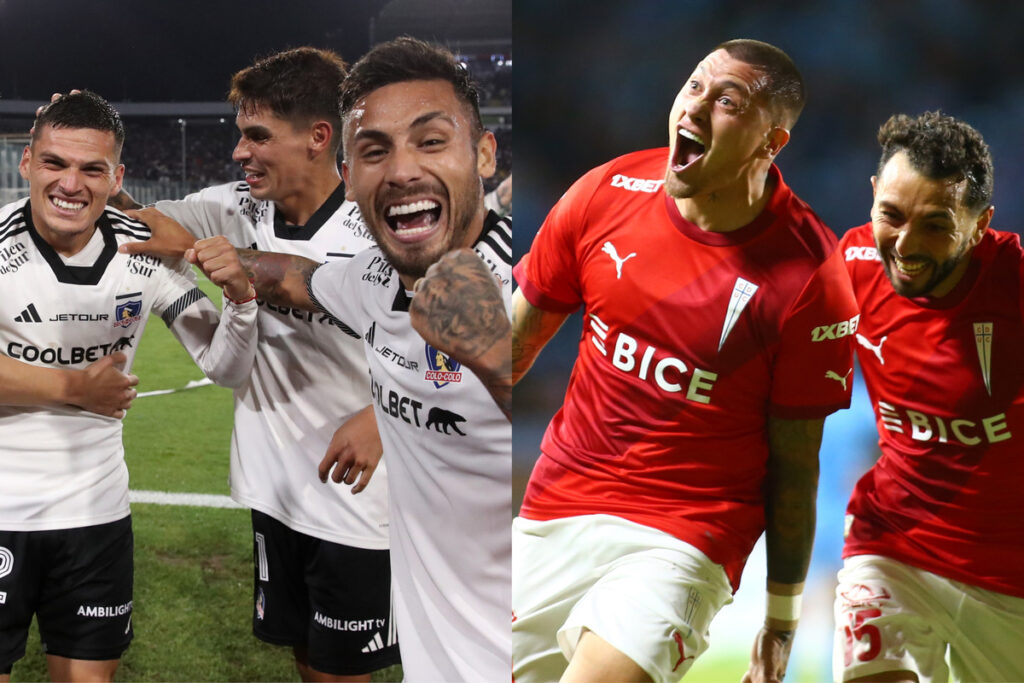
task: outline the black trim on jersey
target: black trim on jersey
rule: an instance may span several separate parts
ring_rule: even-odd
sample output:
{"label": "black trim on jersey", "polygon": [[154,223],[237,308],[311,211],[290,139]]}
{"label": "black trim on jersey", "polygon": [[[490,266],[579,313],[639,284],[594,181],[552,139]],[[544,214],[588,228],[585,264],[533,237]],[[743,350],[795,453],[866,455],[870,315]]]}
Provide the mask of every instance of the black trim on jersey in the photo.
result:
{"label": "black trim on jersey", "polygon": [[22,214],[22,209],[18,209],[10,216],[4,222],[0,223],[0,242],[4,241],[29,230]]}
{"label": "black trim on jersey", "polygon": [[345,198],[345,187],[343,181],[308,220],[306,224],[302,226],[287,224],[275,206],[274,215],[274,232],[276,237],[284,240],[307,241],[313,238],[318,231],[341,206]]}
{"label": "black trim on jersey", "polygon": [[108,217],[115,233],[126,235],[140,241],[144,241],[150,239],[152,235],[151,230],[146,224],[135,220],[119,212],[109,209],[104,212]]}
{"label": "black trim on jersey", "polygon": [[197,286],[185,293],[163,312],[161,316],[165,324],[170,327],[176,318],[187,308],[192,304],[207,296]]}
{"label": "black trim on jersey", "polygon": [[485,219],[484,227],[473,248],[482,243],[487,244],[491,249],[505,264],[512,265],[511,236],[511,223],[507,217],[503,218],[493,211],[489,211]]}
{"label": "black trim on jersey", "polygon": [[104,243],[103,249],[93,266],[72,266],[66,265],[54,248],[39,235],[32,221],[31,215],[30,202],[26,202],[24,209],[24,217],[31,236],[38,250],[47,262],[58,281],[62,283],[76,285],[96,285],[102,277],[106,268],[117,252],[117,245],[113,229],[106,211],[99,217],[95,227],[101,232]]}
{"label": "black trim on jersey", "polygon": [[395,298],[392,305],[392,312],[408,312],[411,304],[411,299],[408,295],[403,284],[399,281],[399,285],[397,289]]}
{"label": "black trim on jersey", "polygon": [[359,334],[346,324],[335,316],[328,310],[324,306],[317,298],[314,294],[312,288],[312,280],[313,274],[324,264],[320,264],[311,271],[305,283],[307,293],[311,301],[317,309],[328,317],[334,325],[340,328],[345,334],[356,339],[361,339],[362,335]]}

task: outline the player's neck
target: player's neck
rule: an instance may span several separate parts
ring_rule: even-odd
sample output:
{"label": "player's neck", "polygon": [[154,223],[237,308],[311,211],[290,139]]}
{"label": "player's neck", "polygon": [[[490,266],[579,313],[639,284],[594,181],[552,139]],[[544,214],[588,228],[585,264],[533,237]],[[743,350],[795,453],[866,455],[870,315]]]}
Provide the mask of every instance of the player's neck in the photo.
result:
{"label": "player's neck", "polygon": [[96,229],[95,225],[79,233],[70,234],[60,233],[52,230],[35,216],[33,216],[33,224],[38,234],[59,254],[64,257],[71,257],[78,253],[88,245]]}
{"label": "player's neck", "polygon": [[320,208],[337,188],[341,182],[341,177],[337,168],[319,169],[315,172],[309,174],[295,185],[297,190],[274,202],[277,210],[288,224],[297,225],[305,225],[316,211]]}
{"label": "player's neck", "polygon": [[738,179],[729,185],[685,198],[678,198],[674,200],[683,218],[693,223],[704,231],[724,233],[734,231],[751,223],[764,210],[776,187],[768,171],[769,166]]}

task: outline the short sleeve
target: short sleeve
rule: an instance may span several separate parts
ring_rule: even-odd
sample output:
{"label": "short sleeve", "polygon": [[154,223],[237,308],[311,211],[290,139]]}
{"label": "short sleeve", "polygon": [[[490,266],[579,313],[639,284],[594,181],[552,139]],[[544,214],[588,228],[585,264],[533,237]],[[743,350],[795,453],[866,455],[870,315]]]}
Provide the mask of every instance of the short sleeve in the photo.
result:
{"label": "short sleeve", "polygon": [[819,418],[849,406],[853,379],[853,341],[859,321],[859,314],[849,277],[842,260],[842,250],[836,249],[814,273],[789,311],[784,321],[773,370],[770,411],[773,416],[788,419],[808,419]]}
{"label": "short sleeve", "polygon": [[178,200],[162,200],[155,203],[155,208],[178,222],[198,239],[208,238],[217,235],[226,234],[228,230],[227,209],[232,208],[231,186],[222,185],[205,188]]}
{"label": "short sleeve", "polygon": [[605,171],[603,166],[591,171],[575,182],[551,210],[535,237],[530,250],[520,261],[514,269],[515,278],[524,297],[535,307],[552,312],[569,313],[577,309],[582,303],[581,273],[578,255],[579,237],[586,223],[586,210]]}

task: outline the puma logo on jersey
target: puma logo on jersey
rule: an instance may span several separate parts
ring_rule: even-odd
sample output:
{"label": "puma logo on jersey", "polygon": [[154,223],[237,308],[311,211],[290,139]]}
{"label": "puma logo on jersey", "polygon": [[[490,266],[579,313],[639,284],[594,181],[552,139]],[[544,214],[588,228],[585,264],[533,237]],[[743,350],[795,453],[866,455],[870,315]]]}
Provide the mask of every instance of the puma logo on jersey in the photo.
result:
{"label": "puma logo on jersey", "polygon": [[993,329],[993,323],[989,322],[980,322],[973,325],[977,351],[984,382],[988,395],[991,396],[991,382],[990,378],[991,362],[991,352]]}
{"label": "puma logo on jersey", "polygon": [[631,258],[635,257],[637,254],[633,252],[624,257],[620,258],[615,247],[610,241],[606,241],[602,248],[602,252],[608,254],[615,264],[616,268],[616,279],[621,279],[622,270],[623,264]]}
{"label": "puma logo on jersey", "polygon": [[877,345],[872,344],[864,335],[857,333],[856,336],[857,341],[864,347],[872,351],[878,359],[880,364],[884,366],[885,362],[882,353],[882,347],[888,336],[883,336]]}
{"label": "puma logo on jersey", "polygon": [[738,320],[741,313],[758,289],[758,285],[741,278],[737,278],[734,284],[733,290],[727,310],[718,348],[720,352],[727,337],[730,333]]}
{"label": "puma logo on jersey", "polygon": [[837,373],[831,370],[826,371],[825,378],[832,379],[838,381],[842,385],[844,392],[847,388],[847,382],[849,377],[853,370],[852,367],[846,374],[841,376]]}

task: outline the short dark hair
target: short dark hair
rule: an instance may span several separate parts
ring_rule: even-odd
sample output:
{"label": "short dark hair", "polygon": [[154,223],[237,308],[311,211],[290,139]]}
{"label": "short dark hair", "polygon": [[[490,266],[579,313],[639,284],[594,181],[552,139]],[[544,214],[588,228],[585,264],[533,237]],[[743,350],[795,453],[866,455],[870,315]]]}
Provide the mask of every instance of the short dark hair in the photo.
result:
{"label": "short dark hair", "polygon": [[351,111],[356,102],[369,93],[389,84],[417,80],[443,80],[451,83],[458,99],[467,104],[471,112],[471,122],[474,127],[474,140],[483,134],[483,125],[479,110],[479,92],[466,67],[458,61],[449,50],[408,36],[404,36],[375,46],[353,65],[342,89],[341,104],[342,117],[346,117]]}
{"label": "short dark hair", "polygon": [[61,95],[57,100],[43,107],[35,120],[32,141],[36,141],[45,125],[55,128],[83,128],[110,132],[114,134],[116,155],[119,159],[125,136],[125,129],[119,113],[105,100],[94,92],[83,90],[81,92]]}
{"label": "short dark hair", "polygon": [[892,115],[879,129],[878,140],[882,148],[878,169],[879,176],[886,164],[897,152],[906,151],[911,165],[928,178],[937,179],[953,178],[958,182],[967,179],[967,185],[964,205],[973,212],[980,212],[990,205],[993,192],[993,166],[990,151],[981,134],[967,123],[934,110],[915,117],[902,114]]}
{"label": "short dark hair", "polygon": [[755,67],[764,73],[766,77],[765,87],[761,93],[786,127],[792,129],[799,117],[805,105],[805,90],[803,78],[792,59],[781,49],[770,44],[752,39],[734,39],[722,43],[715,48],[724,50],[732,57]]}
{"label": "short dark hair", "polygon": [[346,76],[346,64],[340,56],[333,51],[306,46],[287,50],[264,58],[232,75],[228,101],[238,110],[251,114],[262,108],[266,108],[279,118],[293,122],[307,123],[316,120],[325,120],[331,123],[334,131],[331,146],[336,152],[341,140],[341,113],[339,109],[339,97],[341,85]]}

